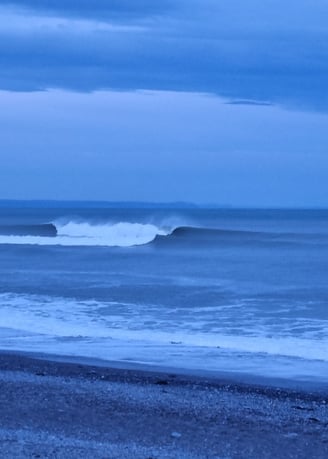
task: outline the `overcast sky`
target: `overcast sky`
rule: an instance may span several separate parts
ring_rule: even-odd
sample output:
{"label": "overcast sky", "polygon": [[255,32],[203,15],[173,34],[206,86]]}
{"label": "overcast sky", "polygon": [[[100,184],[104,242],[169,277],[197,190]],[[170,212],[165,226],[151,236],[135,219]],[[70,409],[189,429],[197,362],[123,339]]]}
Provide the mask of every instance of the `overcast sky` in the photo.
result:
{"label": "overcast sky", "polygon": [[328,2],[324,0],[140,0],[1,0],[0,12],[0,199],[71,199],[169,201],[262,206],[328,206]]}

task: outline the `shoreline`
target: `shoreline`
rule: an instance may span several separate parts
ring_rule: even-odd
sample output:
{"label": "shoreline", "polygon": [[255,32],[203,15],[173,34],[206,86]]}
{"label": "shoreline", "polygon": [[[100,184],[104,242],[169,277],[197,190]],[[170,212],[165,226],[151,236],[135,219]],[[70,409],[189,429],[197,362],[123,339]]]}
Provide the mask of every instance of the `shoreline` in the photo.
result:
{"label": "shoreline", "polygon": [[74,362],[67,361],[68,357],[26,354],[9,351],[0,351],[0,402],[1,408],[0,453],[1,457],[56,457],[60,458],[71,457],[160,459],[165,458],[204,458],[215,459],[228,458],[271,459],[280,457],[289,458],[312,458],[321,459],[328,457],[328,391],[315,391],[290,389],[260,384],[242,382],[230,379],[170,371],[136,367],[129,364],[122,368],[111,366],[109,362],[93,364],[73,357]]}
{"label": "shoreline", "polygon": [[244,387],[264,388],[276,390],[296,391],[302,393],[317,393],[328,396],[328,385],[326,380],[317,378],[313,380],[299,378],[293,379],[289,377],[267,376],[259,375],[254,373],[238,372],[231,370],[209,370],[186,368],[171,366],[157,365],[144,362],[129,360],[107,360],[99,358],[75,355],[55,354],[45,352],[2,349],[0,347],[0,363],[3,356],[36,361],[40,361],[62,365],[75,365],[89,367],[93,367],[99,369],[109,369],[112,371],[132,372],[145,376],[153,374],[159,377],[164,374],[174,374],[178,377],[196,381],[206,380],[210,384],[224,384]]}

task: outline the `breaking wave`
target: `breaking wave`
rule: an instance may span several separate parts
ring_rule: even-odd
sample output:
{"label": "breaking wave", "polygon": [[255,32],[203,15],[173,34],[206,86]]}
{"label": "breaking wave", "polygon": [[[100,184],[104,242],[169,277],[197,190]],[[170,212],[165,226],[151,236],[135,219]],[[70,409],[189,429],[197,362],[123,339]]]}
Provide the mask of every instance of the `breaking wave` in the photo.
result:
{"label": "breaking wave", "polygon": [[153,241],[158,236],[165,236],[171,233],[171,229],[163,229],[151,224],[132,223],[126,222],[107,224],[92,224],[85,222],[82,223],[72,222],[61,224],[53,224],[6,227],[0,227],[0,244],[24,244],[47,245],[80,246],[93,246],[126,247],[138,245],[143,245]]}
{"label": "breaking wave", "polygon": [[[134,223],[130,222],[98,223],[68,221],[34,225],[22,225],[0,226],[0,244],[41,245],[86,246],[129,247],[154,243],[168,243],[173,244],[190,243],[194,245],[208,244],[215,241],[225,243],[250,244],[254,243],[287,244],[303,243],[313,239],[314,234],[276,233],[252,231],[235,230],[189,226],[156,225],[152,223]],[[316,235],[316,242],[322,241],[327,242],[327,238]]]}

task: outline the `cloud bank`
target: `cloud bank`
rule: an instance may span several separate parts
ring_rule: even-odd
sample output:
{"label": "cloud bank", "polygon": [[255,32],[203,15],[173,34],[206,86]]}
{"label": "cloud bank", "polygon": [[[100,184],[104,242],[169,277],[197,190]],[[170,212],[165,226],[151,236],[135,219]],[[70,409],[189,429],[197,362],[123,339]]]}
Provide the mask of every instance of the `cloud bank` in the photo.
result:
{"label": "cloud bank", "polygon": [[328,94],[326,87],[328,68],[327,28],[328,4],[325,0],[291,0],[287,3],[281,0],[232,0],[228,2],[215,0],[141,0],[137,2],[133,0],[64,0],[23,0],[9,1],[3,0],[0,12],[0,89],[15,91],[33,91],[57,88],[86,92],[106,89],[115,90],[164,90],[209,93],[230,99],[232,103],[277,104],[294,109],[328,111]]}

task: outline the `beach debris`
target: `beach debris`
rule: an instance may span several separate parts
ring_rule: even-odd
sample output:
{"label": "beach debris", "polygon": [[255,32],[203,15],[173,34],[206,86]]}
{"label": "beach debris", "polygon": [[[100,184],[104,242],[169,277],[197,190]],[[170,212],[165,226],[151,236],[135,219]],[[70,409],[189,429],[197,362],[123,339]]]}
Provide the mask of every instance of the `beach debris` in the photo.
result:
{"label": "beach debris", "polygon": [[308,420],[312,422],[320,423],[320,420],[314,417],[309,417]]}
{"label": "beach debris", "polygon": [[181,438],[182,434],[178,432],[172,432],[171,435],[172,438],[177,439]]}
{"label": "beach debris", "polygon": [[292,408],[299,410],[310,411],[314,411],[314,409],[309,407],[297,406],[292,406]]}
{"label": "beach debris", "polygon": [[90,375],[96,375],[97,373],[98,372],[94,370],[90,370],[90,372],[89,370],[87,374]]}
{"label": "beach debris", "polygon": [[163,379],[159,380],[154,383],[157,385],[168,385],[169,383],[167,380]]}

